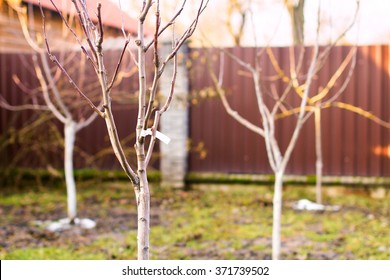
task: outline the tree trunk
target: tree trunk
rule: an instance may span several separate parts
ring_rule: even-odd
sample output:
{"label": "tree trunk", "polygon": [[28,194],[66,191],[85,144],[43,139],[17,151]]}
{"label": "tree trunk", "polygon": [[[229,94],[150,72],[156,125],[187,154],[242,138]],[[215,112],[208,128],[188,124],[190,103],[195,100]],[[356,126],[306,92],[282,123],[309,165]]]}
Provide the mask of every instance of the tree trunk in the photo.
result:
{"label": "tree trunk", "polygon": [[304,44],[304,12],[305,0],[299,0],[296,4],[291,2],[287,3],[287,6],[290,16],[292,28],[292,33],[294,45],[300,45]]}
{"label": "tree trunk", "polygon": [[74,178],[73,159],[73,155],[74,145],[76,133],[76,123],[72,120],[68,120],[65,124],[64,130],[65,144],[64,166],[67,192],[67,208],[68,216],[70,223],[74,223],[74,219],[76,218],[77,214],[76,186]]}
{"label": "tree trunk", "polygon": [[137,195],[138,229],[137,240],[138,256],[138,260],[149,260],[149,244],[150,222],[150,197],[149,186],[146,174],[146,172],[142,172],[145,174],[140,174],[140,190]]}
{"label": "tree trunk", "polygon": [[282,202],[283,180],[284,170],[280,170],[275,173],[274,193],[273,204],[273,221],[272,244],[272,259],[277,261],[280,257],[281,245],[281,226],[282,206]]}
{"label": "tree trunk", "polygon": [[318,106],[315,110],[315,136],[316,158],[316,202],[321,204],[322,202],[322,175],[323,163],[322,150],[321,119],[321,110]]}

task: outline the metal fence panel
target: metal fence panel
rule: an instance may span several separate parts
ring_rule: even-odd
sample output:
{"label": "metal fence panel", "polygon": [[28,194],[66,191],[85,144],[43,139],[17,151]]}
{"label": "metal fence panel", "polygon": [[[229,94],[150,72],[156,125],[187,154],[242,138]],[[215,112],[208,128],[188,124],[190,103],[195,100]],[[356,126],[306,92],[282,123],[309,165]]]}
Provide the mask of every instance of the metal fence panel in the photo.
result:
{"label": "metal fence panel", "polygon": [[[207,49],[192,49],[193,60],[191,64],[191,86],[193,97],[190,115],[190,137],[193,143],[202,143],[207,153],[207,157],[200,157],[198,153],[192,152],[190,158],[190,171],[199,172],[255,173],[263,174],[271,172],[266,155],[264,142],[262,138],[240,125],[226,113],[218,97],[202,98],[202,90],[214,86],[208,74],[210,65],[214,72],[219,73],[218,52]],[[390,129],[376,123],[355,113],[337,108],[322,109],[322,138],[325,175],[368,176],[390,176]],[[390,75],[389,46],[360,46],[357,52],[357,64],[351,79],[345,91],[338,100],[361,108],[388,122],[390,121],[390,100],[389,79]],[[258,111],[252,81],[244,70],[225,55],[224,72],[224,87],[227,91],[228,99],[235,110],[252,121],[260,124],[261,120]],[[305,124],[287,169],[287,174],[302,175],[315,173],[315,153],[314,118],[310,118]],[[333,47],[328,59],[314,81],[313,90],[324,87],[331,76],[352,47]],[[263,55],[261,59],[262,76],[265,77],[263,90],[267,91],[268,99],[272,90],[281,91],[284,87],[283,81],[277,79],[275,70],[267,56]],[[294,116],[277,121],[277,135],[282,147],[286,148],[295,124]],[[247,62],[254,62],[257,50],[253,48],[238,48],[226,49]],[[272,48],[282,70],[289,71],[289,48]],[[298,97],[291,94],[290,102],[296,106],[300,102]],[[329,94],[334,94],[341,85],[339,81]]]}

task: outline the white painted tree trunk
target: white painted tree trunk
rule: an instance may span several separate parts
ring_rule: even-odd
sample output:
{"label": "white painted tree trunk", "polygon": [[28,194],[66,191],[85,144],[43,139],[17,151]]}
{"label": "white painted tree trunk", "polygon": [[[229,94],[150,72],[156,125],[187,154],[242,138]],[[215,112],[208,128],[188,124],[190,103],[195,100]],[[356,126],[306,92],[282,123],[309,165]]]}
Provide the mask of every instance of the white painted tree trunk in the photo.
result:
{"label": "white painted tree trunk", "polygon": [[76,123],[72,120],[68,120],[65,124],[64,128],[65,144],[64,164],[65,174],[67,193],[67,206],[68,218],[72,224],[77,215],[76,187],[74,178],[73,159],[74,144],[75,140],[76,132]]}
{"label": "white painted tree trunk", "polygon": [[322,178],[323,162],[322,152],[322,148],[321,121],[321,110],[318,106],[315,110],[315,137],[316,159],[316,202],[320,204],[322,204]]}
{"label": "white painted tree trunk", "polygon": [[282,206],[282,202],[283,182],[284,170],[280,170],[275,173],[274,193],[273,202],[273,220],[272,243],[272,259],[277,261],[280,257],[281,249],[281,226]]}
{"label": "white painted tree trunk", "polygon": [[137,195],[138,229],[137,241],[138,255],[138,260],[149,260],[149,250],[150,244],[149,246],[150,224],[150,197],[149,186],[146,174],[144,171],[145,174],[140,174],[140,190]]}

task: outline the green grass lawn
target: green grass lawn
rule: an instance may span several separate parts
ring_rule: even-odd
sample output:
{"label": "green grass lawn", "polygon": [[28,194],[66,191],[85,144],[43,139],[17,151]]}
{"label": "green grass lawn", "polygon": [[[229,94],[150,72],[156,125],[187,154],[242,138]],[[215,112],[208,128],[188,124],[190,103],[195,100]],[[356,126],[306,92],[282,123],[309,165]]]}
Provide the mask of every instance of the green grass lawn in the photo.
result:
{"label": "green grass lawn", "polygon": [[[0,200],[0,259],[136,259],[136,210],[133,191],[129,183],[123,182],[101,182],[87,181],[78,184],[78,200],[79,216],[94,219],[98,226],[90,231],[77,228],[59,233],[48,232],[33,221],[56,220],[65,217],[66,200],[64,186],[39,188],[41,189],[23,187],[25,191],[2,193]],[[194,185],[190,191],[165,190],[155,185],[152,189],[151,252],[151,259],[269,259],[271,254],[272,212],[272,186],[234,185]],[[294,211],[291,207],[292,203],[301,198],[314,199],[314,187],[288,186],[284,192],[284,203],[282,225],[282,259],[390,259],[390,189],[381,190],[378,198],[372,198],[371,193],[378,197],[376,189],[326,187],[324,191],[325,204],[342,205],[342,210],[338,212],[315,213]]]}

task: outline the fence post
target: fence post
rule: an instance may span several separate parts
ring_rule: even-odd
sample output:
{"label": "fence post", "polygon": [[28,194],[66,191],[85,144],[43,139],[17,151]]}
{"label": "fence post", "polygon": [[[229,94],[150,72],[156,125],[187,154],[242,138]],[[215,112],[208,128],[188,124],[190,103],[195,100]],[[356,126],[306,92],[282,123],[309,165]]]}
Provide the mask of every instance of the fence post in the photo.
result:
{"label": "fence post", "polygon": [[[161,155],[160,166],[162,177],[162,185],[178,188],[184,187],[184,181],[187,170],[187,165],[188,151],[187,147],[189,119],[189,108],[188,104],[189,84],[189,76],[187,67],[188,51],[188,45],[183,45],[178,54],[178,66],[174,97],[170,107],[162,116],[160,123],[160,131],[172,139],[168,145],[160,142],[160,149]],[[171,62],[166,68],[160,80],[160,93],[164,101],[169,94],[172,78],[173,64]],[[163,43],[161,50],[161,57],[165,57],[172,49],[172,41]]]}

